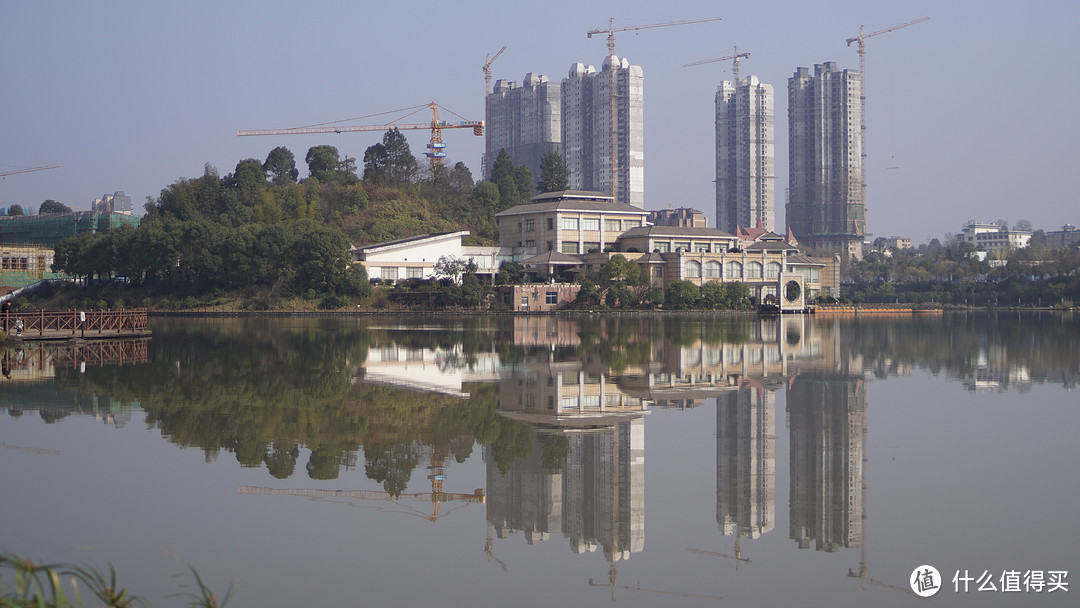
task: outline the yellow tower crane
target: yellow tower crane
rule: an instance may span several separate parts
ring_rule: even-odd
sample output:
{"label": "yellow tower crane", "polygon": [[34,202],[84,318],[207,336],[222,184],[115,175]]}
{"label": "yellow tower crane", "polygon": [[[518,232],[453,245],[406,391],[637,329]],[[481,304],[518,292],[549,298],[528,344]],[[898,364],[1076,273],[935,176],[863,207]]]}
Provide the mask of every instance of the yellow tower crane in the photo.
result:
{"label": "yellow tower crane", "polygon": [[628,31],[692,24],[720,20],[718,17],[666,22],[615,28],[614,23],[614,18],[609,18],[609,23],[606,29],[589,30],[586,37],[590,38],[594,35],[606,33],[609,56],[610,87],[609,96],[609,124],[610,122],[609,148],[611,164],[610,169],[610,190],[613,201],[618,202],[617,194],[618,174],[617,154],[618,149],[616,133],[617,121],[616,95],[617,73],[618,67],[614,63],[613,59],[615,55],[615,32]]}
{"label": "yellow tower crane", "polygon": [[[385,131],[393,129],[404,130],[431,130],[431,139],[427,145],[428,151],[424,153],[430,160],[433,175],[446,157],[445,150],[446,146],[442,139],[441,132],[445,129],[454,129],[471,128],[475,136],[483,136],[484,121],[470,121],[434,102],[425,104],[381,113],[295,128],[255,130],[239,130],[237,136],[291,135],[302,134],[337,133],[372,131]],[[368,125],[342,125],[341,123],[401,112],[409,112],[386,124]],[[432,116],[431,121],[427,123],[402,123],[398,122],[425,109],[430,109]],[[440,108],[460,118],[458,122],[442,121],[439,116]]]}
{"label": "yellow tower crane", "polygon": [[734,81],[737,87],[739,76],[739,63],[741,59],[750,57],[750,52],[739,53],[738,47],[735,45],[733,54],[725,57],[709,59],[684,64],[683,67],[688,67],[722,61],[733,60],[732,72]]}
{"label": "yellow tower crane", "polygon": [[[863,33],[865,25],[860,27],[858,36],[846,39],[847,46],[857,43],[857,50],[859,57],[859,67],[862,93],[860,98],[862,123],[860,131],[861,165],[861,202],[864,212],[866,207],[867,175],[866,161],[867,157],[866,137],[867,121],[867,83],[865,59],[866,55],[866,39],[930,20],[928,16],[867,34]],[[865,226],[860,226],[856,224],[855,229],[861,236],[865,231]]]}

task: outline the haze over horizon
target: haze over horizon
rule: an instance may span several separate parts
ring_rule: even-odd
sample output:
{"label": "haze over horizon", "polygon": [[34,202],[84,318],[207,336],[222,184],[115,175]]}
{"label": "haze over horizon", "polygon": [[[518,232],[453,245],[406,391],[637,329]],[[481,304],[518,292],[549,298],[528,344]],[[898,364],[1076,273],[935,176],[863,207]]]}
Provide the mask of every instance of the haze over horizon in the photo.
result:
{"label": "haze over horizon", "polygon": [[[314,136],[236,137],[239,129],[284,128],[370,115],[434,101],[469,119],[483,120],[484,57],[508,46],[492,67],[493,78],[519,81],[529,71],[560,81],[574,61],[600,66],[606,53],[605,36],[585,37],[614,17],[616,27],[717,16],[723,21],[616,33],[616,54],[642,66],[645,76],[646,209],[687,206],[702,210],[715,225],[713,95],[720,80],[731,79],[730,61],[683,68],[685,63],[731,54],[733,45],[752,55],[740,65],[740,76],[755,75],[775,88],[777,228],[783,230],[783,193],[787,183],[787,80],[796,68],[834,60],[842,68],[858,69],[858,55],[844,43],[864,25],[868,33],[929,15],[929,21],[867,40],[868,148],[868,232],[875,236],[906,235],[917,243],[959,230],[966,220],[1026,219],[1048,231],[1080,220],[1065,179],[1075,154],[1067,147],[1080,133],[1072,108],[1078,85],[1065,75],[1079,53],[1070,28],[1080,20],[1080,6],[1061,0],[1022,5],[1000,2],[831,2],[828,8],[790,1],[725,6],[695,0],[666,8],[639,0],[584,5],[557,0],[542,7],[470,0],[453,6],[424,1],[409,7],[345,2],[193,2],[174,4],[105,0],[98,2],[17,3],[8,7],[2,27],[0,77],[6,86],[6,111],[0,122],[0,172],[58,163],[59,168],[0,179],[0,204],[35,209],[47,198],[86,210],[93,199],[120,190],[130,195],[136,209],[177,179],[200,177],[207,162],[224,175],[245,157],[263,160],[273,147],[292,149],[303,177],[307,148],[326,143],[359,160],[382,132]],[[462,130],[444,133],[449,163],[464,161],[479,180],[483,139]],[[429,131],[407,131],[413,153],[421,158]]]}

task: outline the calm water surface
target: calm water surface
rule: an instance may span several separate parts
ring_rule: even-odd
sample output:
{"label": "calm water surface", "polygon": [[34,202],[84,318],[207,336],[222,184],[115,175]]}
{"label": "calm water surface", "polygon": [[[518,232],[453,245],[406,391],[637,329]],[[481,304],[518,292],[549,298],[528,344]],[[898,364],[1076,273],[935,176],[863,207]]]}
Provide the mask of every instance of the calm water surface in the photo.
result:
{"label": "calm water surface", "polygon": [[[1080,537],[1076,521],[1080,452],[1080,317],[1001,313],[928,317],[767,319],[702,316],[154,320],[151,341],[39,346],[7,351],[0,393],[0,550],[40,559],[116,566],[121,582],[159,606],[183,605],[188,563],[219,591],[235,586],[234,606],[366,605],[656,606],[907,606],[920,601],[908,583],[916,566],[933,564],[945,578],[934,603],[972,606],[1077,606]],[[1068,590],[1002,592],[1003,585],[1031,573],[1067,572]],[[998,590],[954,592],[952,577],[965,572]]]}

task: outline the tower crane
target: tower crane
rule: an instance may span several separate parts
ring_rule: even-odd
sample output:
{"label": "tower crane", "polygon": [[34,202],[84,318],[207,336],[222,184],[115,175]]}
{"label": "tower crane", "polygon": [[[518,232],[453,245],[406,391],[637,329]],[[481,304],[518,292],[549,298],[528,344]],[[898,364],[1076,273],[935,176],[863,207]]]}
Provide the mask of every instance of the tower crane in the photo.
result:
{"label": "tower crane", "polygon": [[[427,146],[428,152],[423,153],[431,160],[431,169],[434,174],[446,155],[441,133],[445,129],[471,128],[475,136],[483,136],[484,121],[471,121],[434,102],[429,103],[387,112],[301,127],[283,129],[243,130],[238,131],[237,136],[291,135],[300,134],[336,133],[371,131],[386,131],[391,129],[406,130],[431,130],[431,138]],[[386,124],[370,125],[344,125],[336,124],[345,122],[389,114],[395,114],[401,112],[409,112]],[[431,121],[427,123],[398,123],[400,121],[425,109],[430,109],[432,116]],[[459,122],[442,121],[439,116],[440,108],[460,118]]]}
{"label": "tower crane", "polygon": [[[861,165],[861,201],[864,212],[866,205],[867,175],[866,161],[867,155],[866,141],[867,117],[867,81],[865,64],[866,52],[866,39],[893,31],[929,20],[928,15],[921,18],[867,34],[864,33],[864,26],[860,24],[859,35],[846,39],[846,43],[849,47],[854,43],[858,43],[857,50],[859,57],[859,65],[862,93],[860,98],[862,123],[860,131]],[[855,229],[860,233],[864,232],[856,224]]]}
{"label": "tower crane", "polygon": [[0,177],[5,177],[11,175],[32,172],[51,169],[58,168],[60,165],[51,165],[47,166],[43,166],[16,170],[4,172],[0,172]]}
{"label": "tower crane", "polygon": [[282,489],[254,486],[239,486],[239,494],[303,496],[309,498],[354,498],[363,500],[384,501],[415,500],[430,501],[433,505],[432,514],[422,516],[433,522],[437,522],[440,506],[442,502],[485,503],[486,497],[483,489],[477,489],[472,493],[449,493],[442,490],[446,475],[442,457],[433,452],[430,456],[429,474],[428,478],[431,482],[431,493],[392,494],[388,492],[359,490],[292,489]]}
{"label": "tower crane", "polygon": [[606,29],[589,30],[586,37],[591,38],[596,34],[607,33],[607,43],[609,55],[610,86],[609,97],[609,124],[610,128],[609,143],[611,166],[610,183],[612,200],[617,203],[617,184],[618,180],[617,161],[617,139],[616,134],[617,118],[616,101],[617,67],[614,63],[615,49],[615,32],[628,31],[692,24],[720,20],[719,16],[689,20],[674,21],[614,28],[614,18],[609,18],[609,23]]}
{"label": "tower crane", "polygon": [[720,61],[733,60],[732,73],[736,85],[738,84],[739,74],[739,63],[741,59],[750,57],[750,52],[739,53],[738,47],[735,45],[733,54],[725,57],[703,60],[684,64],[683,67],[690,67]]}
{"label": "tower crane", "polygon": [[[508,48],[505,44],[502,48],[493,55],[487,54],[485,63],[482,67],[485,79],[485,92],[484,96],[485,102],[485,120],[489,119],[490,109],[490,102],[488,96],[492,93],[491,86],[491,66],[500,55]],[[488,171],[487,166],[487,154],[485,145],[485,152],[482,156],[482,170],[485,178],[487,178]]]}

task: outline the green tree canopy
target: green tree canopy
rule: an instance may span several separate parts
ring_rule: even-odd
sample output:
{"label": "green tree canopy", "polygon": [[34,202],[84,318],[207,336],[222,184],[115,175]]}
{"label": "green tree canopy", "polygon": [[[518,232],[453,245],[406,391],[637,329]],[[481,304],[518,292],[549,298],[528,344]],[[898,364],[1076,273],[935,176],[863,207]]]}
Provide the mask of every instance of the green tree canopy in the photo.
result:
{"label": "green tree canopy", "polygon": [[26,214],[23,208],[20,204],[11,204],[7,209],[7,215],[12,216],[22,216]]}
{"label": "green tree canopy", "polygon": [[284,147],[279,146],[273,149],[268,155],[263,165],[264,172],[269,179],[276,184],[280,185],[289,182],[296,182],[298,177],[298,172],[294,155],[291,151]]}
{"label": "green tree canopy", "polygon": [[320,145],[309,148],[304,161],[308,164],[309,172],[309,176],[320,180],[320,182],[334,182],[339,174],[340,165],[338,149],[334,146],[328,145]]}
{"label": "green tree canopy", "polygon": [[48,199],[41,204],[38,210],[39,215],[66,213],[71,213],[72,209],[68,206],[52,199]]}
{"label": "green tree canopy", "polygon": [[537,186],[537,190],[542,193],[561,191],[567,189],[569,176],[567,167],[561,155],[558,151],[553,150],[548,152],[542,157],[540,168],[541,172]]}

